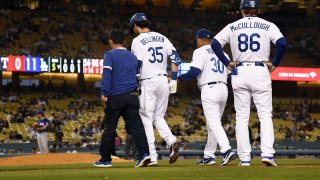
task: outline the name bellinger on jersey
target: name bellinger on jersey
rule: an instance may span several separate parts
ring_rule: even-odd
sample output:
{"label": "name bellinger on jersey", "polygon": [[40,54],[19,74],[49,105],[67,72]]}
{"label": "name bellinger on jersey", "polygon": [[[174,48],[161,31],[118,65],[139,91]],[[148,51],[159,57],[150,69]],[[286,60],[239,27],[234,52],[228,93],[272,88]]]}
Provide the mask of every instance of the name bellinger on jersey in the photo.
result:
{"label": "name bellinger on jersey", "polygon": [[164,42],[164,37],[162,36],[148,36],[148,37],[141,39],[140,42],[144,45],[145,45],[150,42]]}
{"label": "name bellinger on jersey", "polygon": [[145,79],[154,77],[160,74],[165,76],[167,73],[166,69],[167,65],[167,60],[171,53],[176,50],[170,41],[166,37],[159,33],[155,32],[145,32],[147,33],[142,33],[135,37],[132,42],[131,51],[137,56],[138,60],[142,61],[142,65],[140,73],[140,78]]}

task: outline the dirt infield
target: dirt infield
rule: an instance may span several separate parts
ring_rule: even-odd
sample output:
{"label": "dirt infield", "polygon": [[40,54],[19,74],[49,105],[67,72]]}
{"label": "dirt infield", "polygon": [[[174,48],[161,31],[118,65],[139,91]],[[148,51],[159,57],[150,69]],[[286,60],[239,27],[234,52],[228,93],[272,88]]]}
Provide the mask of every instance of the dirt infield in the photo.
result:
{"label": "dirt infield", "polygon": [[[100,159],[99,155],[83,153],[53,153],[51,154],[31,155],[19,156],[4,158],[0,158],[0,166],[9,166],[30,165],[44,165],[63,164],[71,164],[88,163],[92,163],[95,161]],[[112,158],[112,162],[130,162],[130,161],[118,158],[113,156]]]}

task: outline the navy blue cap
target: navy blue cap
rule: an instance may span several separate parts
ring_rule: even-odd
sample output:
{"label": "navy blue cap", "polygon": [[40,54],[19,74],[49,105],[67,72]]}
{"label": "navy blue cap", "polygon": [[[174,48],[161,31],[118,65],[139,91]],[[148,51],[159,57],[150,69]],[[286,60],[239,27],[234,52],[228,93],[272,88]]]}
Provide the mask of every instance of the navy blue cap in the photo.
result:
{"label": "navy blue cap", "polygon": [[131,34],[134,34],[133,28],[133,24],[137,22],[147,21],[150,27],[151,24],[149,20],[148,20],[146,15],[143,13],[137,13],[133,15],[130,20],[130,30]]}
{"label": "navy blue cap", "polygon": [[242,0],[240,4],[240,9],[258,9],[260,8],[260,4],[259,0]]}
{"label": "navy blue cap", "polygon": [[40,110],[37,110],[35,114],[36,115],[40,115],[38,114],[44,115],[44,111]]}
{"label": "navy blue cap", "polygon": [[200,38],[204,38],[213,39],[214,36],[213,35],[209,30],[205,29],[201,29],[197,31],[195,39]]}

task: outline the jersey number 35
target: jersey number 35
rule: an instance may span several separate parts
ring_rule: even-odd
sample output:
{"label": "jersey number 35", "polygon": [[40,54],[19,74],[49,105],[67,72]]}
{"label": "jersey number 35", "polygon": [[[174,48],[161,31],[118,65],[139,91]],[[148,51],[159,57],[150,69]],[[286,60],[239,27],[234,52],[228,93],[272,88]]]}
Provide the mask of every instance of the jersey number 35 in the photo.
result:
{"label": "jersey number 35", "polygon": [[152,57],[149,60],[150,63],[161,63],[163,60],[163,53],[160,51],[164,48],[162,47],[150,47],[148,50],[148,52],[150,52]]}

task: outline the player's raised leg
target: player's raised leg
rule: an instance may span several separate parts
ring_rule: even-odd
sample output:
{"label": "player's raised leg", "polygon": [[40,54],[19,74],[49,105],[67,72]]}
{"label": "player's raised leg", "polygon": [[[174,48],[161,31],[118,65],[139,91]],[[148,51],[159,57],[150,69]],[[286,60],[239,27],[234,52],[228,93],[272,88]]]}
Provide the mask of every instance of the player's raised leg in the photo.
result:
{"label": "player's raised leg", "polygon": [[164,76],[158,76],[160,77],[155,77],[154,80],[158,81],[157,92],[158,96],[156,102],[154,114],[154,123],[161,137],[165,140],[169,147],[170,154],[169,155],[169,163],[175,163],[179,156],[179,152],[180,144],[172,133],[165,119],[164,118],[168,105],[169,91],[169,87],[167,81],[168,81],[166,77]]}

